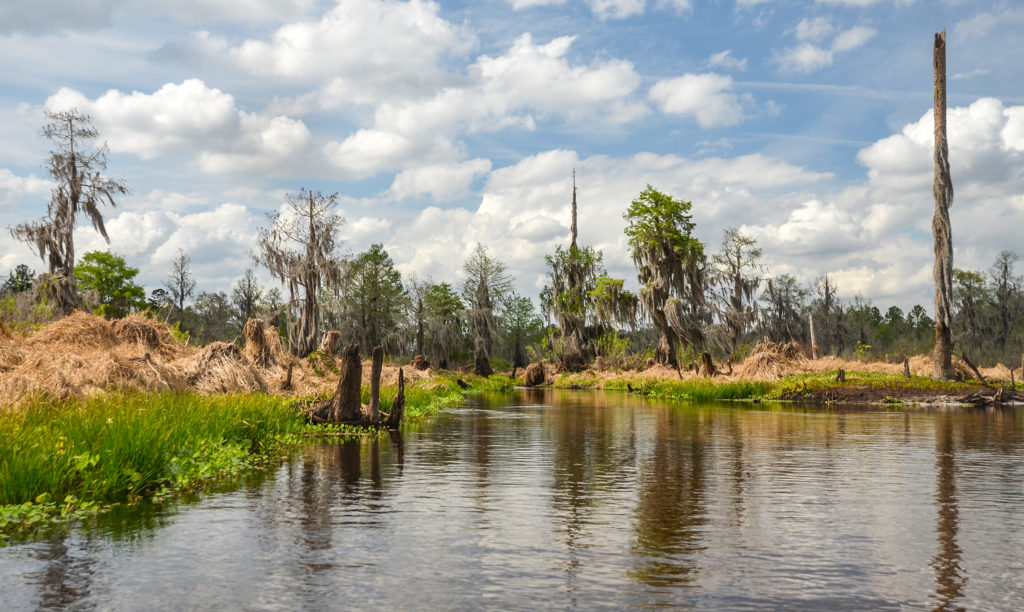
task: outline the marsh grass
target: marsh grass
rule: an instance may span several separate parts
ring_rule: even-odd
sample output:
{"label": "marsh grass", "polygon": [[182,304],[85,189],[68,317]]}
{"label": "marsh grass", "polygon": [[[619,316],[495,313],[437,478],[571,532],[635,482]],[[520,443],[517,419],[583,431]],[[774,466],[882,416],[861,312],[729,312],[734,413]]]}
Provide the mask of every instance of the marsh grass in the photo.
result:
{"label": "marsh grass", "polygon": [[744,400],[765,397],[771,390],[773,384],[763,381],[749,380],[716,382],[711,379],[699,379],[673,380],[640,378],[636,379],[619,378],[604,382],[604,389],[625,391],[632,387],[633,392],[643,395],[658,398],[700,401],[733,400]]}
{"label": "marsh grass", "polygon": [[83,400],[52,402],[41,399],[22,405],[18,410],[0,413],[0,535],[22,530],[25,522],[40,514],[72,514],[77,510],[197,488],[203,484],[257,467],[271,455],[297,440],[303,424],[297,412],[280,398],[252,394],[203,397],[189,394],[111,394]]}

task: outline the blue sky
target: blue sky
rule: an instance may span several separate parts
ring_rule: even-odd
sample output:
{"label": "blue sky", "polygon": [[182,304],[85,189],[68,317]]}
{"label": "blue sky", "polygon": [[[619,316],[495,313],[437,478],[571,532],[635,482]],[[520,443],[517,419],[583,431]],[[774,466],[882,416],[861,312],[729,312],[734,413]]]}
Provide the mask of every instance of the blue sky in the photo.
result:
{"label": "blue sky", "polygon": [[[1004,1],[924,0],[484,0],[476,2],[267,0],[49,0],[0,7],[0,58],[5,79],[0,98],[0,219],[5,226],[41,216],[50,190],[42,163],[49,145],[38,136],[44,108],[75,107],[91,114],[111,149],[109,175],[125,179],[132,193],[107,213],[113,250],[137,267],[146,289],[159,287],[179,247],[191,255],[200,290],[226,290],[246,269],[258,229],[288,193],[306,187],[342,194],[345,250],[355,253],[381,241],[404,273],[458,283],[463,259],[479,241],[507,264],[521,293],[534,297],[543,283],[543,256],[567,240],[572,169],[578,174],[582,242],[602,249],[609,272],[635,283],[622,232],[621,214],[646,183],[692,203],[698,234],[715,251],[724,228],[737,227],[759,239],[770,274],[791,273],[806,283],[830,273],[846,298],[859,293],[881,306],[931,304],[931,53],[933,32],[948,29],[951,160],[956,197],[952,214],[956,266],[986,270],[1001,249],[1017,250],[1024,219],[1024,54],[1015,35],[1024,23],[1024,7]],[[19,263],[44,266],[28,248],[5,235],[0,238],[0,274]],[[75,232],[78,252],[107,246],[87,227]]]}

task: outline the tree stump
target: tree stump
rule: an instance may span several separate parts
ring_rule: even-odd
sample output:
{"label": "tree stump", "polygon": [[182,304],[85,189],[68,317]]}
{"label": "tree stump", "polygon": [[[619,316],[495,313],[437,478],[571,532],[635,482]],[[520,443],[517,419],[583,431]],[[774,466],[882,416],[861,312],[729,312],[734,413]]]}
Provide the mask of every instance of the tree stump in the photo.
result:
{"label": "tree stump", "polygon": [[414,369],[422,371],[427,369],[430,367],[430,363],[420,354],[414,356],[411,365]]}
{"label": "tree stump", "polygon": [[545,378],[542,362],[528,365],[524,377],[524,385],[528,387],[535,387],[544,384]]}
{"label": "tree stump", "polygon": [[391,412],[386,414],[380,411],[380,384],[383,362],[383,351],[380,346],[374,347],[371,371],[371,397],[369,405],[361,405],[362,366],[359,359],[358,344],[349,344],[342,352],[341,372],[335,394],[330,399],[313,405],[307,409],[308,420],[313,423],[343,424],[369,426],[384,425],[390,428],[397,428],[404,417],[405,396],[404,391],[404,371],[400,368],[398,379],[398,394],[393,403]]}
{"label": "tree stump", "polygon": [[243,328],[243,334],[245,341],[244,353],[249,360],[255,365],[259,367],[266,367],[273,365],[274,361],[269,344],[266,339],[265,325],[263,320],[254,318],[248,319]]}
{"label": "tree stump", "polygon": [[703,364],[701,368],[701,374],[706,377],[711,377],[715,375],[716,371],[711,355],[707,352],[702,352],[702,358]]}
{"label": "tree stump", "polygon": [[340,332],[336,330],[330,330],[323,334],[319,348],[320,352],[329,357],[334,357],[340,344],[341,338]]}

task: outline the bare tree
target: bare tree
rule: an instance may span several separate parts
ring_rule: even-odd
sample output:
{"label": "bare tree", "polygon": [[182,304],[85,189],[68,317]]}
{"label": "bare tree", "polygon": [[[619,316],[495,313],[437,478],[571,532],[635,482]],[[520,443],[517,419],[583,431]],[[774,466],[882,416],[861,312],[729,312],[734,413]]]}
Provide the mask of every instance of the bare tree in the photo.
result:
{"label": "bare tree", "polygon": [[263,290],[255,274],[251,269],[247,269],[244,275],[235,284],[232,290],[231,298],[238,324],[240,328],[251,318],[255,317],[263,294]]}
{"label": "bare tree", "polygon": [[740,342],[742,336],[757,319],[757,309],[754,294],[760,284],[762,268],[760,261],[762,250],[756,247],[756,239],[746,235],[734,228],[725,229],[721,252],[712,256],[718,297],[717,311],[719,318],[724,322],[726,333],[724,343],[730,359]]}
{"label": "bare tree", "polygon": [[319,293],[324,285],[341,283],[342,277],[342,259],[337,250],[339,245],[336,236],[345,219],[336,213],[338,198],[337,193],[326,196],[321,193],[303,189],[297,194],[288,196],[283,210],[269,216],[270,226],[259,231],[258,250],[254,255],[256,263],[267,268],[271,275],[287,285],[289,292],[289,310],[292,320],[289,325],[289,340],[293,354],[304,356],[316,350],[319,341],[320,323]]}
{"label": "bare tree", "polygon": [[164,286],[170,293],[179,314],[184,312],[184,305],[186,300],[193,296],[196,284],[190,269],[190,258],[180,247],[178,253],[173,261],[172,266],[167,278],[164,282]]}
{"label": "bare tree", "polygon": [[952,364],[953,345],[951,336],[953,293],[953,255],[949,209],[952,203],[953,191],[948,156],[948,145],[946,135],[946,31],[935,34],[933,59],[934,75],[934,170],[933,193],[935,200],[935,209],[932,226],[935,258],[933,273],[935,284],[935,344],[933,357],[934,365],[933,374],[934,378],[951,379],[955,376]]}
{"label": "bare tree", "polygon": [[474,342],[475,373],[482,376],[489,376],[492,372],[490,365],[490,359],[493,349],[493,342],[499,331],[495,310],[501,306],[512,289],[512,279],[506,273],[504,264],[488,254],[486,246],[478,243],[473,252],[463,265],[466,276],[462,292],[464,301],[469,306],[469,320]]}
{"label": "bare tree", "polygon": [[114,196],[128,193],[123,181],[104,176],[100,173],[107,168],[107,143],[95,148],[92,143],[98,136],[90,117],[73,109],[62,111],[46,111],[47,122],[41,131],[42,135],[54,143],[57,149],[51,151],[46,165],[56,184],[52,190],[46,216],[37,222],[20,224],[9,229],[14,237],[33,246],[40,257],[47,262],[49,273],[53,278],[49,288],[57,310],[69,313],[78,303],[74,276],[75,252],[73,237],[77,214],[85,213],[93,227],[110,244],[100,207],[104,202],[116,207]]}

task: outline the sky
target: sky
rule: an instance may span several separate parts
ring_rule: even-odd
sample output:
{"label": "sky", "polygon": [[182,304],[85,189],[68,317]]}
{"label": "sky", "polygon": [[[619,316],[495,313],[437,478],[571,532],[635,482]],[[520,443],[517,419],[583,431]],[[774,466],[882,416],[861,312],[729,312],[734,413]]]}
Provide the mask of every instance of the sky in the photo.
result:
{"label": "sky", "polygon": [[[506,265],[520,294],[535,298],[545,281],[545,255],[568,243],[573,170],[578,188],[580,243],[601,249],[608,273],[637,286],[621,215],[647,184],[691,204],[696,234],[713,253],[730,227],[757,238],[769,275],[792,274],[805,284],[829,273],[845,298],[861,295],[880,307],[932,305],[932,52],[934,32],[948,30],[949,147],[955,195],[951,212],[955,267],[986,270],[1004,248],[1024,255],[1019,238],[1024,220],[1024,49],[1017,34],[1024,25],[1024,6],[1003,0],[430,0],[39,0],[0,4],[0,225],[6,227],[43,216],[52,184],[43,164],[51,145],[39,134],[45,110],[77,109],[90,115],[110,151],[107,175],[124,180],[131,192],[105,211],[111,245],[85,224],[74,233],[77,253],[109,248],[140,271],[137,281],[151,291],[162,284],[179,249],[190,255],[198,291],[226,291],[251,266],[256,237],[288,195],[304,188],[340,195],[343,251],[353,255],[381,242],[405,276],[460,283],[463,262],[479,242]],[[0,236],[0,275],[22,263],[45,272],[45,263],[4,231]]]}

